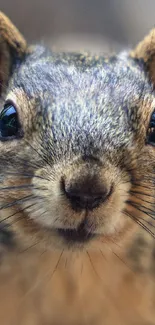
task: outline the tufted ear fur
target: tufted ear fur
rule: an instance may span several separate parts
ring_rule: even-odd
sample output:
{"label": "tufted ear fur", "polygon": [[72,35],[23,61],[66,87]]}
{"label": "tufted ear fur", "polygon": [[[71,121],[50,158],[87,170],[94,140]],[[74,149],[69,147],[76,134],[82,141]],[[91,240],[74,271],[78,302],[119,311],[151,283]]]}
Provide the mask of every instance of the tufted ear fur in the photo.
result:
{"label": "tufted ear fur", "polygon": [[153,84],[155,88],[155,28],[151,30],[151,31],[137,46],[130,54],[133,58],[143,61],[146,68],[146,73],[147,71],[150,80]]}
{"label": "tufted ear fur", "polygon": [[25,54],[27,49],[27,45],[25,40],[23,37],[16,28],[6,16],[1,12],[0,13],[0,97],[5,90],[14,67],[15,63],[23,58]]}

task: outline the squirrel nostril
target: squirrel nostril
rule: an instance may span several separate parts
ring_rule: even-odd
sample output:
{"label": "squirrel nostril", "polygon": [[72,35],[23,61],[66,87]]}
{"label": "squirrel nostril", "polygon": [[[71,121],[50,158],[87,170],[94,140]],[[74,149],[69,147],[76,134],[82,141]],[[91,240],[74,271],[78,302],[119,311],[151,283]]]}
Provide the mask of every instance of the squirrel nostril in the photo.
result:
{"label": "squirrel nostril", "polygon": [[82,210],[84,209],[91,210],[98,207],[102,202],[104,202],[109,195],[109,191],[102,185],[102,187],[98,185],[95,186],[94,179],[89,180],[91,179],[85,178],[87,179],[77,182],[73,185],[75,186],[70,185],[70,186],[65,184],[65,182],[63,182],[63,190],[70,202],[74,210]]}

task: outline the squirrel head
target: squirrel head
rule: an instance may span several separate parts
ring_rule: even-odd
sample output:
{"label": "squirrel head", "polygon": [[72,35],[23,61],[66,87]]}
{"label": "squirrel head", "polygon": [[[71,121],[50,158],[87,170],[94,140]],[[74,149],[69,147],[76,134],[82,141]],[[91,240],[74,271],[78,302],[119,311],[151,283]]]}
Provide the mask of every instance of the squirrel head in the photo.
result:
{"label": "squirrel head", "polygon": [[28,46],[23,38],[4,14],[0,13],[0,82],[1,86],[0,129],[0,178],[1,182],[0,193],[0,213],[2,225],[7,226],[13,231],[15,237],[29,243],[37,243],[54,247],[84,247],[98,244],[107,239],[115,238],[119,242],[130,229],[146,227],[148,232],[153,236],[153,228],[147,224],[152,220],[153,213],[152,206],[154,191],[155,143],[155,98],[154,94],[155,72],[155,30],[132,52],[124,52],[108,58],[79,53],[56,53],[43,46]]}

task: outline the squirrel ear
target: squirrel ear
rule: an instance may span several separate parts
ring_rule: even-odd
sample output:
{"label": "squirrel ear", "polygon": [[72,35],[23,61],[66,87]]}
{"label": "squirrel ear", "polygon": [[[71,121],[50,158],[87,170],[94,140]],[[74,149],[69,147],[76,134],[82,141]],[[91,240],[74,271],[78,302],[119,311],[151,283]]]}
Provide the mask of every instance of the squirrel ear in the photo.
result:
{"label": "squirrel ear", "polygon": [[6,16],[1,12],[0,13],[0,97],[2,93],[5,90],[14,66],[17,60],[22,60],[22,59],[26,53],[27,47],[26,41],[16,28]]}
{"label": "squirrel ear", "polygon": [[130,56],[138,60],[142,60],[143,61],[146,68],[146,73],[147,71],[150,80],[153,84],[155,87],[155,28],[153,29],[152,29],[150,33],[139,43],[135,49],[130,52]]}

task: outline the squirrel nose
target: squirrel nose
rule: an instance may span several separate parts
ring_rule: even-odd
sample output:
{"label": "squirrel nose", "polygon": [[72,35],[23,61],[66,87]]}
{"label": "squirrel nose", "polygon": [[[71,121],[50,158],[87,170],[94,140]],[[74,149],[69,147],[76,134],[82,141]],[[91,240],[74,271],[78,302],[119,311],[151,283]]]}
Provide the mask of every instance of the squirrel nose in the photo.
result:
{"label": "squirrel nose", "polygon": [[76,209],[82,210],[83,209],[91,210],[99,206],[103,199],[101,195],[86,194],[81,192],[76,192],[71,190],[67,190],[66,194],[69,199],[71,203],[73,208]]}
{"label": "squirrel nose", "polygon": [[103,186],[99,186],[94,179],[90,179],[86,178],[85,180],[82,180],[82,182],[78,181],[73,185],[69,185],[64,183],[64,191],[71,204],[73,209],[78,211],[84,209],[91,210],[98,207],[102,202],[104,202],[109,195],[109,191]]}

